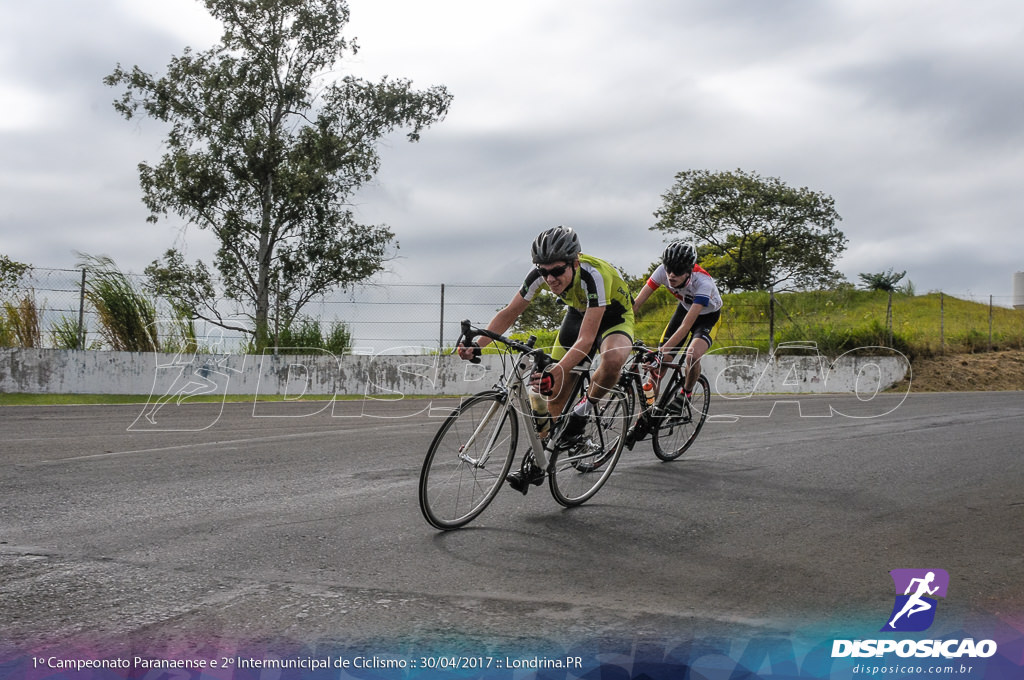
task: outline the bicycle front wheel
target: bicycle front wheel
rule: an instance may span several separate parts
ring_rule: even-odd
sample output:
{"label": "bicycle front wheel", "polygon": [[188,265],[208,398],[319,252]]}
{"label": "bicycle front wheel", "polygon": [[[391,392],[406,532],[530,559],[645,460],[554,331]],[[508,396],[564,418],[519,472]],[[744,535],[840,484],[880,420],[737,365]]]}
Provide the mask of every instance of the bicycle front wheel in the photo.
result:
{"label": "bicycle front wheel", "polygon": [[[654,416],[655,429],[652,439],[653,448],[657,457],[664,461],[674,460],[684,453],[696,439],[706,419],[710,402],[710,387],[705,375],[700,375],[694,387],[692,398],[688,404],[673,406],[671,402],[666,402],[667,412]],[[671,386],[673,396],[680,386],[677,382]]]}
{"label": "bicycle front wheel", "polygon": [[446,418],[432,441],[421,470],[419,489],[420,508],[427,522],[438,529],[448,530],[463,526],[478,516],[498,493],[514,459],[518,436],[518,419],[502,393],[483,393],[469,398]]}
{"label": "bicycle front wheel", "polygon": [[629,422],[630,411],[626,395],[618,389],[607,394],[595,405],[583,436],[583,443],[574,449],[551,453],[549,481],[550,491],[557,502],[566,507],[580,505],[593,496],[607,480],[615,466],[622,451]]}

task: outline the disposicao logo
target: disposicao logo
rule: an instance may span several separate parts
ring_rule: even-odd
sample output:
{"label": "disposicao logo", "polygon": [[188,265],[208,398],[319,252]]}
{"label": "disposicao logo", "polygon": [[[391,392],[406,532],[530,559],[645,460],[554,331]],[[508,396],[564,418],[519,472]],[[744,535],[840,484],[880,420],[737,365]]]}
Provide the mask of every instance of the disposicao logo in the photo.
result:
{"label": "disposicao logo", "polygon": [[[949,581],[949,574],[943,569],[897,569],[890,571],[896,592],[893,608],[881,632],[920,632],[928,629],[934,623],[938,602],[937,597],[946,598]],[[881,657],[894,652],[898,657],[939,658],[985,658],[993,656],[997,650],[997,644],[991,640],[983,640],[976,642],[970,637],[962,640],[954,639],[891,640],[883,639],[851,640],[837,640],[833,642],[832,657]]]}
{"label": "disposicao logo", "polygon": [[934,621],[937,605],[936,596],[946,598],[949,581],[949,574],[943,569],[896,569],[889,572],[893,580],[896,591],[895,603],[887,624],[881,630],[886,631],[917,632],[927,630]]}

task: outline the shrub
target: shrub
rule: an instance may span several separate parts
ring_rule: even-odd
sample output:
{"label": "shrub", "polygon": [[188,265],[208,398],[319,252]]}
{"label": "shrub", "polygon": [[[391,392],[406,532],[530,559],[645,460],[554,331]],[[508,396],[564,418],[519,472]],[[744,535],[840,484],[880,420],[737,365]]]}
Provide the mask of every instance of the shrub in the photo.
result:
{"label": "shrub", "polygon": [[37,306],[33,292],[29,292],[14,302],[4,302],[5,330],[6,341],[9,345],[25,348],[38,348],[42,346],[42,335],[40,327],[40,311]]}
{"label": "shrub", "polygon": [[346,354],[351,348],[351,332],[343,322],[334,322],[325,336],[322,332],[320,322],[316,320],[308,318],[283,328],[278,332],[276,345],[280,354],[303,354],[310,350],[325,350],[336,355]]}
{"label": "shrub", "polygon": [[58,321],[51,327],[50,332],[53,346],[58,349],[64,349],[69,350],[80,349],[81,341],[78,322],[72,318],[62,315]]}
{"label": "shrub", "polygon": [[157,334],[156,304],[133,286],[126,275],[121,272],[110,258],[80,255],[80,266],[89,270],[86,286],[85,297],[97,312],[101,335],[114,351],[151,352],[160,350]]}
{"label": "shrub", "polygon": [[[865,325],[850,327],[845,327],[833,324],[810,324],[797,328],[791,325],[778,332],[776,336],[777,343],[801,341],[814,342],[823,355],[834,357],[853,350],[862,350],[870,353],[872,348],[891,348],[911,357],[914,351],[909,342],[899,333],[893,331],[891,344],[889,340],[889,332],[881,321],[876,319]],[[885,349],[879,349],[878,353],[884,353]]]}

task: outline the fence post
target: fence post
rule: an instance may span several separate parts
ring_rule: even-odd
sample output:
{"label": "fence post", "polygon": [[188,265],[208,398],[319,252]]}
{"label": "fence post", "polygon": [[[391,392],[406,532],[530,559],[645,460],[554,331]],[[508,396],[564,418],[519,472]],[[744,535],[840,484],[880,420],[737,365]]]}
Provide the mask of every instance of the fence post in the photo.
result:
{"label": "fence post", "polygon": [[991,352],[993,351],[993,295],[990,295],[989,310],[989,316],[988,323],[989,321],[988,336],[988,351]]}
{"label": "fence post", "polygon": [[940,298],[940,353],[945,354],[944,324],[944,295],[941,291],[939,294]]}
{"label": "fence post", "polygon": [[85,350],[84,306],[85,298],[86,277],[87,273],[86,268],[83,268],[82,271],[80,291],[80,303],[78,323],[78,350]]}
{"label": "fence post", "polygon": [[893,292],[891,288],[887,292],[888,296],[886,318],[887,337],[888,347],[892,348],[894,343],[893,342],[894,338],[893,323],[892,304]]}
{"label": "fence post", "polygon": [[444,349],[444,315],[445,293],[445,284],[441,283],[440,286],[440,314],[439,337],[439,353],[443,353]]}
{"label": "fence post", "polygon": [[775,341],[774,343],[775,328],[774,324],[775,320],[775,304],[774,287],[772,286],[769,291],[769,356],[773,355],[774,351]]}

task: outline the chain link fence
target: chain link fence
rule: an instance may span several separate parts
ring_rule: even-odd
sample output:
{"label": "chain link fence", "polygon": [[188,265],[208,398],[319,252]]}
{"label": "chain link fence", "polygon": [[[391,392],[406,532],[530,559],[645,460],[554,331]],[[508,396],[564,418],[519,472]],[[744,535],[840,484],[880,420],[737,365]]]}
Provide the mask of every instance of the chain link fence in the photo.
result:
{"label": "chain link fence", "polygon": [[[928,353],[1024,348],[1024,311],[1012,309],[1011,296],[932,293],[925,295],[895,294],[890,305],[888,295],[850,288],[818,293],[744,293],[727,296],[716,338],[716,347],[755,348],[765,352],[784,342],[815,342],[825,353],[839,354],[848,346],[882,345],[901,349],[909,346]],[[308,306],[303,312],[326,326],[341,322],[349,329],[353,353],[417,354],[453,346],[463,318],[483,325],[514,296],[519,284],[495,285],[397,283],[359,286],[324,298]],[[6,291],[0,311],[0,346],[107,349],[101,320],[84,293],[89,277],[89,270],[32,268],[22,277],[18,290]],[[656,313],[653,305],[674,306],[675,300],[667,296],[651,298],[638,324],[638,333],[647,344],[656,343],[668,311]],[[226,348],[242,352],[251,338],[237,331],[218,331]],[[171,319],[169,306],[155,299],[158,315]],[[143,277],[129,274],[128,278],[142,290]],[[201,336],[211,329],[199,327],[196,334]],[[644,326],[643,319],[657,319]]]}
{"label": "chain link fence", "polygon": [[[322,298],[306,306],[302,312],[326,326],[342,322],[351,334],[352,351],[359,353],[422,353],[453,345],[457,338],[459,321],[466,318],[483,324],[510,300],[519,285],[413,284],[396,284],[360,286]],[[5,294],[0,311],[0,346],[24,346],[54,348],[108,349],[99,315],[84,294],[89,281],[89,270],[30,268],[21,279],[18,289]],[[226,346],[241,352],[251,338],[242,332],[226,330],[218,333]],[[173,324],[170,307],[162,300],[154,299],[158,317]],[[142,290],[144,276],[125,274],[136,288]],[[212,329],[200,324],[196,334],[203,336]],[[241,325],[252,325],[241,319]]]}

